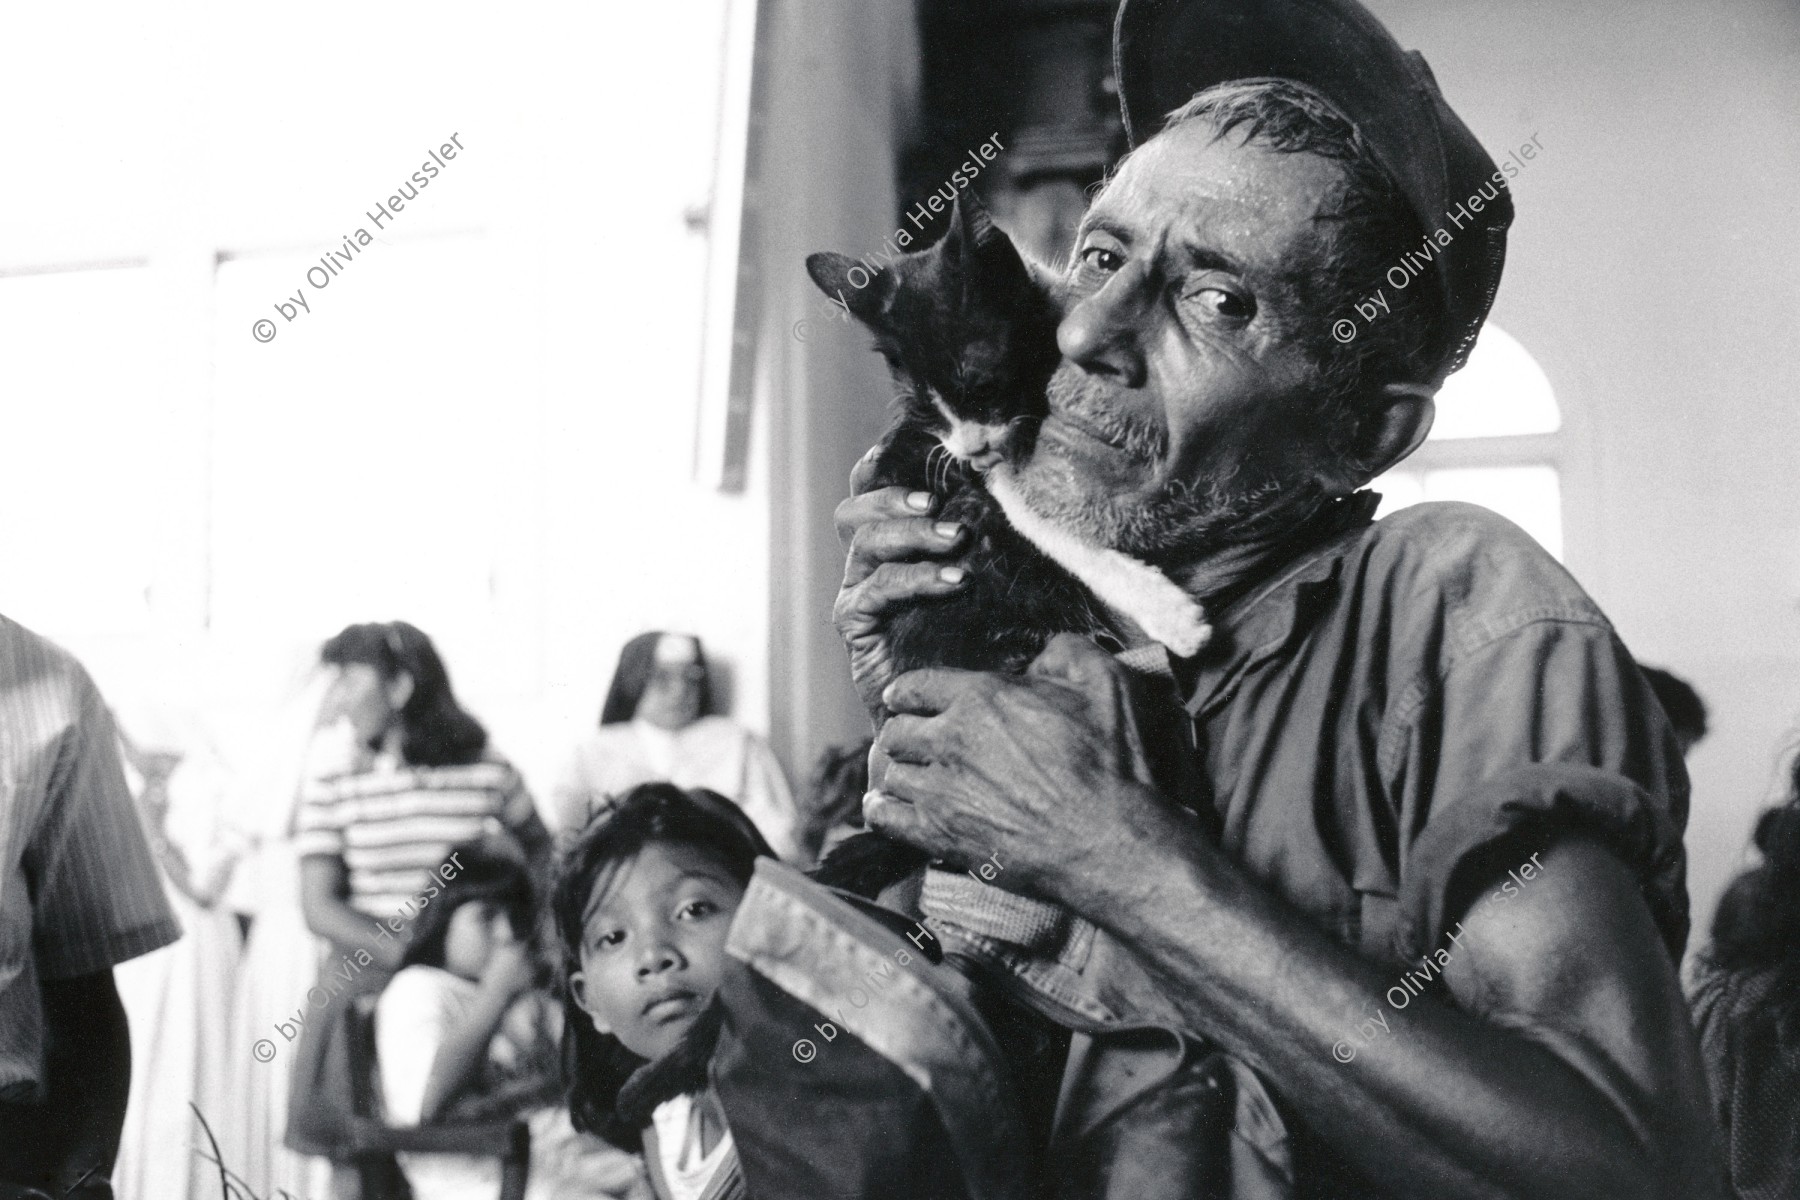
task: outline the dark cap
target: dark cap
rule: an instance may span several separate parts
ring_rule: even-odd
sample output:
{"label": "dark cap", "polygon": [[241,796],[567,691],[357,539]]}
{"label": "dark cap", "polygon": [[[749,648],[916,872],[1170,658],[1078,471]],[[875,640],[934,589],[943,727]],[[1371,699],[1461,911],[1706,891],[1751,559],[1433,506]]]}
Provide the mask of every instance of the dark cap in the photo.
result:
{"label": "dark cap", "polygon": [[[1209,86],[1235,80],[1274,77],[1305,84],[1325,96],[1355,125],[1374,157],[1406,199],[1426,235],[1442,228],[1453,240],[1432,257],[1445,305],[1447,340],[1434,383],[1464,363],[1498,288],[1513,205],[1500,170],[1473,134],[1446,103],[1424,58],[1417,51],[1404,51],[1373,15],[1355,0],[1122,0],[1114,28],[1115,69],[1125,130],[1134,147],[1161,130],[1166,116]],[[1482,188],[1497,193],[1477,214],[1466,208],[1466,200]]]}

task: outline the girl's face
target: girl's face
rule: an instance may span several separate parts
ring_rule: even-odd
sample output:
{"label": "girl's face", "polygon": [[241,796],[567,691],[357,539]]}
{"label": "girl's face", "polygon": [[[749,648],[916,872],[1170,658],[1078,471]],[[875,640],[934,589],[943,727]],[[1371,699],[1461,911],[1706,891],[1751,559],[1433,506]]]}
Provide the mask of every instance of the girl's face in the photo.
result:
{"label": "girl's face", "polygon": [[715,993],[722,973],[726,932],[745,889],[705,852],[676,842],[649,845],[596,884],[589,897],[579,955],[581,969],[570,978],[572,994],[600,1032],[616,1036],[633,1054],[657,1060],[674,1047]]}
{"label": "girl's face", "polygon": [[321,724],[329,724],[335,720],[348,720],[362,744],[375,745],[395,722],[398,710],[411,690],[411,679],[403,675],[391,681],[385,680],[373,666],[352,662],[339,668],[324,701]]}
{"label": "girl's face", "polygon": [[473,900],[462,904],[452,913],[446,927],[443,953],[445,969],[470,980],[479,980],[496,948],[517,941],[511,921],[503,907],[490,900]]}

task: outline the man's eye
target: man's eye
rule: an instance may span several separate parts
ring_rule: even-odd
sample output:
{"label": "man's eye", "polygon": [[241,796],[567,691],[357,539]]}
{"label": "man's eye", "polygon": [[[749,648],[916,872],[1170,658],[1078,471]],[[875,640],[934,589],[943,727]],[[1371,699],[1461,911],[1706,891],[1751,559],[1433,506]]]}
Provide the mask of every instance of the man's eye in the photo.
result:
{"label": "man's eye", "polygon": [[1250,300],[1236,293],[1217,288],[1202,288],[1191,294],[1191,298],[1215,315],[1233,320],[1247,320],[1254,315],[1255,307]]}
{"label": "man's eye", "polygon": [[1114,251],[1101,246],[1091,246],[1081,250],[1080,257],[1084,265],[1109,273],[1118,270],[1123,264],[1124,258]]}

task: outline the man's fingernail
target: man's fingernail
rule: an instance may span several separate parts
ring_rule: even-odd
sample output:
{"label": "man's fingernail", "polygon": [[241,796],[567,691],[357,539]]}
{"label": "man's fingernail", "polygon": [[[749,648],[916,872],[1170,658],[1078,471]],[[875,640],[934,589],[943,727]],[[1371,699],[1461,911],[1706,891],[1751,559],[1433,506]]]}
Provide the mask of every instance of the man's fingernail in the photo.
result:
{"label": "man's fingernail", "polygon": [[935,532],[941,537],[948,539],[956,537],[961,532],[961,524],[954,522],[946,521],[936,523],[934,527]]}
{"label": "man's fingernail", "polygon": [[908,494],[905,501],[908,507],[918,511],[925,511],[930,507],[932,496],[930,492],[920,491]]}
{"label": "man's fingernail", "polygon": [[946,583],[955,584],[963,581],[967,573],[965,569],[957,566],[947,566],[940,569],[938,573],[939,579]]}

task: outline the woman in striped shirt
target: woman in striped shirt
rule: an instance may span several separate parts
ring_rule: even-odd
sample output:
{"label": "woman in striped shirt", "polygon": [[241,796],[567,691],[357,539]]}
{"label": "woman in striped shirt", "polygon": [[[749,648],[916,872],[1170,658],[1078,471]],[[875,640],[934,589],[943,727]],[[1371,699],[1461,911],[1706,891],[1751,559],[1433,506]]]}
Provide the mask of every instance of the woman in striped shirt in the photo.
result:
{"label": "woman in striped shirt", "polygon": [[[537,874],[547,864],[551,840],[517,771],[489,747],[485,729],[456,702],[444,664],[427,636],[409,623],[353,624],[324,645],[320,658],[338,671],[320,717],[323,756],[316,755],[302,790],[297,832],[303,909],[309,928],[332,944],[305,1016],[293,1079],[287,1142],[294,1150],[341,1157],[349,1102],[348,1065],[342,1037],[342,1014],[353,997],[381,990],[401,961],[412,919],[436,894],[452,847],[488,837],[512,843]],[[338,1192],[350,1191],[349,1170],[340,1170]]]}

